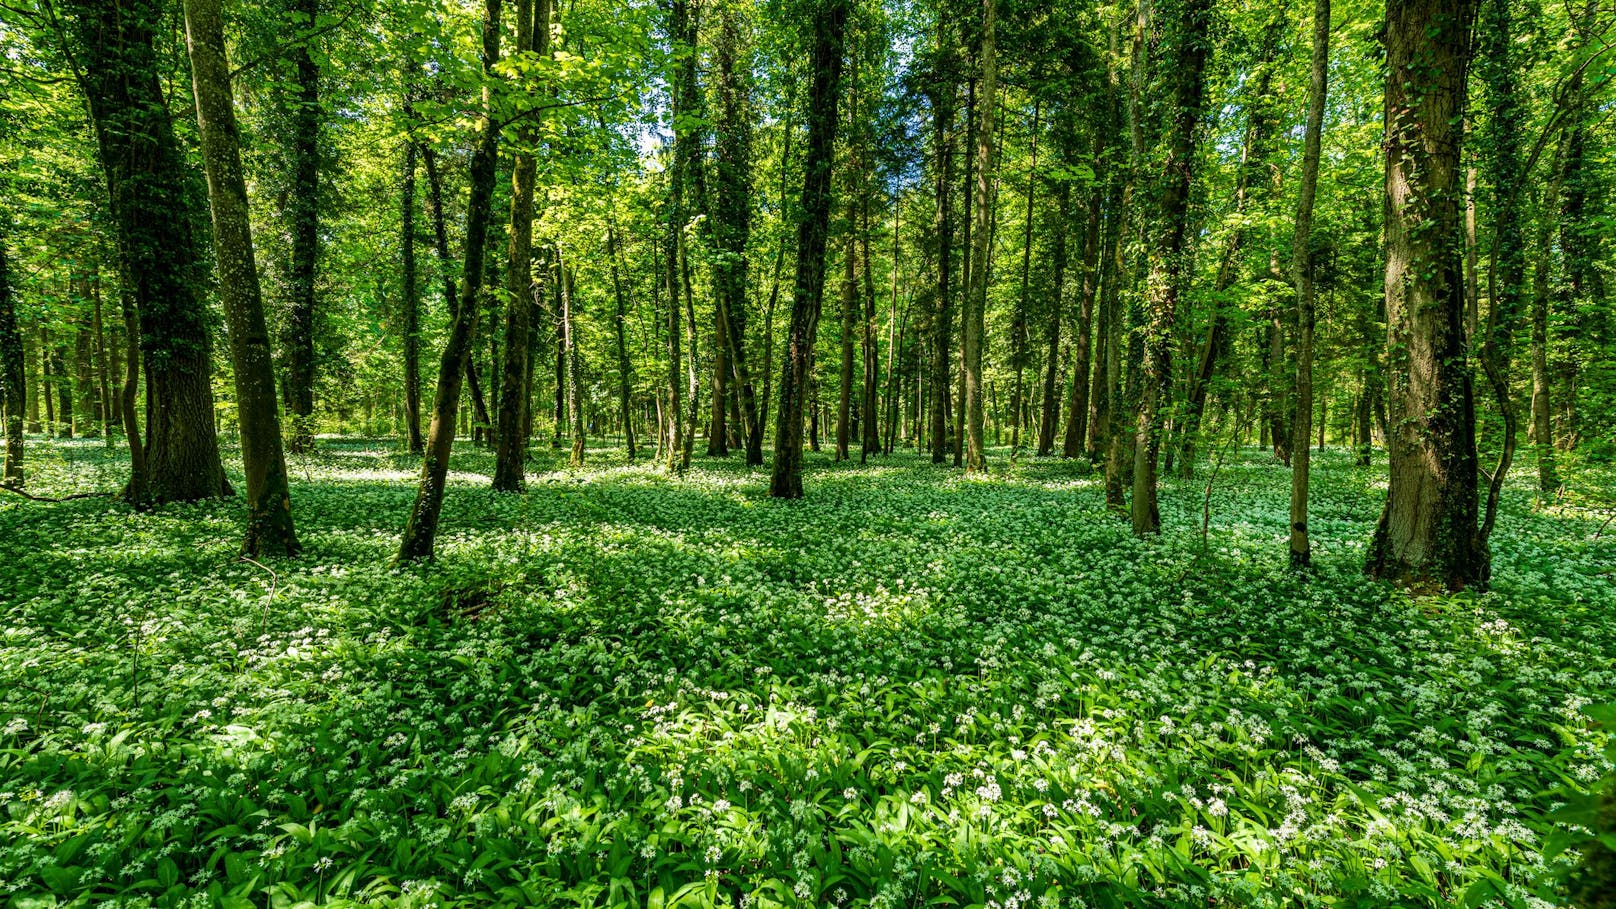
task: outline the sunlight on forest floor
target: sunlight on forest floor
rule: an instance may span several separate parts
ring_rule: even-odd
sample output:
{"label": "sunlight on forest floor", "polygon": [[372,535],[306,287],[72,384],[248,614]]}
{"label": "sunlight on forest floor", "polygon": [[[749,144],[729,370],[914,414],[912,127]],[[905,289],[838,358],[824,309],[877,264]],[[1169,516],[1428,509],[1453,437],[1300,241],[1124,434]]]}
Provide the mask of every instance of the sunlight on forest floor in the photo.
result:
{"label": "sunlight on forest floor", "polygon": [[[1447,905],[1472,899],[1550,905],[1563,857],[1544,860],[1548,809],[1608,769],[1583,706],[1616,689],[1616,533],[1595,537],[1605,515],[1573,505],[1534,513],[1521,467],[1494,538],[1494,593],[1411,600],[1360,575],[1383,471],[1355,469],[1341,450],[1320,455],[1312,496],[1316,575],[1306,584],[1284,570],[1289,472],[1254,450],[1225,466],[1212,493],[1207,547],[1200,540],[1205,477],[1164,486],[1162,539],[1143,543],[1107,513],[1087,465],[995,455],[991,476],[972,480],[904,454],[862,468],[810,455],[805,501],[769,500],[766,474],[702,459],[680,480],[599,449],[581,472],[541,450],[525,496],[492,494],[488,452],[457,450],[435,566],[390,568],[419,462],[385,442],[327,440],[290,464],[303,558],[260,566],[237,561],[240,501],[132,512],[104,499],[0,504],[0,901],[16,907],[125,900],[134,905],[732,905],[1034,905]],[[127,468],[93,442],[31,441],[31,490],[43,494],[117,488]]]}

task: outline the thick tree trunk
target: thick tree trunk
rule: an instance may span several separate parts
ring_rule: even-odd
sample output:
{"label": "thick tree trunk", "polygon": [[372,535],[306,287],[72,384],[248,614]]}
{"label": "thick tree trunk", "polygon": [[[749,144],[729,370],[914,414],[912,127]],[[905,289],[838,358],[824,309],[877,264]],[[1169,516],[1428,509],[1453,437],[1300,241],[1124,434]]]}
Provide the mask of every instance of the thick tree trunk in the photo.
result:
{"label": "thick tree trunk", "polygon": [[1390,480],[1387,501],[1370,546],[1366,569],[1372,576],[1454,590],[1487,585],[1490,558],[1477,526],[1477,461],[1472,376],[1465,337],[1460,155],[1472,26],[1476,8],[1474,0],[1391,0],[1387,6],[1385,36],[1387,54],[1385,171],[1387,200],[1385,289],[1391,380]]}
{"label": "thick tree trunk", "polygon": [[1134,533],[1142,535],[1160,532],[1156,471],[1162,431],[1160,407],[1172,366],[1171,344],[1184,271],[1189,199],[1204,92],[1203,76],[1209,54],[1210,0],[1185,0],[1175,11],[1176,52],[1169,64],[1172,101],[1166,156],[1160,167],[1155,234],[1148,253],[1149,270],[1145,290],[1144,352],[1134,458],[1132,522]]}
{"label": "thick tree trunk", "polygon": [[670,444],[666,451],[669,471],[681,472],[687,468],[685,434],[694,432],[694,426],[686,427],[683,408],[682,319],[681,305],[683,282],[680,267],[686,222],[685,188],[694,166],[693,136],[689,126],[681,124],[681,119],[690,116],[697,104],[696,89],[697,24],[689,0],[671,0],[669,31],[675,51],[672,97],[673,164],[668,183],[669,196],[665,246],[666,289],[668,294],[667,327],[669,424]]}
{"label": "thick tree trunk", "polygon": [[[291,157],[293,186],[287,213],[291,238],[290,289],[283,340],[286,353],[286,385],[284,393],[291,431],[290,444],[293,451],[305,451],[312,446],[314,422],[313,409],[315,369],[314,325],[316,304],[315,283],[319,244],[319,179],[321,118],[320,73],[309,46],[310,37],[295,43],[290,52],[296,75],[296,97],[292,115]],[[298,15],[300,27],[312,31],[316,26],[320,0],[292,0],[292,11]]]}
{"label": "thick tree trunk", "polygon": [[299,548],[294,528],[278,410],[271,346],[265,320],[251,234],[249,214],[219,0],[184,0],[187,40],[196,104],[197,119],[207,179],[221,296],[229,329],[246,485],[248,517],[242,553],[249,556],[292,556]]}
{"label": "thick tree trunk", "polygon": [[139,317],[147,388],[148,474],[143,489],[132,483],[125,496],[140,504],[213,498],[229,493],[219,454],[214,415],[206,308],[201,295],[201,262],[186,194],[185,163],[159,83],[154,34],[163,21],[163,5],[155,0],[131,0],[113,5],[96,0],[69,0],[60,6],[69,12],[101,163],[106,173],[114,224],[119,240],[122,280],[131,290]]}
{"label": "thick tree trunk", "polygon": [[809,129],[804,164],[804,186],[799,201],[797,264],[786,361],[783,370],[777,416],[776,449],[772,467],[770,495],[779,498],[800,498],[803,493],[801,474],[803,421],[819,315],[824,298],[825,260],[832,195],[833,154],[837,129],[837,107],[849,0],[826,0],[817,6],[814,17],[811,66],[812,80],[807,106]]}
{"label": "thick tree trunk", "polygon": [[[505,347],[500,379],[499,414],[497,423],[496,464],[491,488],[503,492],[521,492],[525,487],[525,465],[528,443],[528,419],[531,325],[533,306],[532,242],[536,161],[530,147],[536,141],[533,128],[519,129],[519,141],[525,148],[515,155],[512,170],[512,197],[507,235],[506,294]],[[517,0],[516,54],[548,57],[550,29],[550,0]]]}
{"label": "thick tree trunk", "polygon": [[[1331,0],[1315,0],[1313,19],[1313,39],[1308,111],[1304,134],[1304,147],[1293,246],[1293,275],[1298,297],[1297,331],[1296,418],[1293,452],[1290,516],[1289,562],[1293,568],[1306,569],[1312,564],[1308,525],[1308,505],[1310,470],[1310,443],[1313,389],[1313,342],[1316,287],[1312,271],[1312,222],[1321,153],[1321,132],[1327,89]],[[1324,420],[1321,414],[1321,446]]]}
{"label": "thick tree trunk", "polygon": [[462,379],[466,374],[482,288],[485,249],[496,172],[499,128],[493,118],[492,80],[499,56],[501,0],[485,0],[482,34],[483,105],[471,164],[464,265],[461,281],[461,296],[451,319],[449,337],[442,356],[418,492],[402,536],[398,560],[404,562],[432,558],[454,436]]}

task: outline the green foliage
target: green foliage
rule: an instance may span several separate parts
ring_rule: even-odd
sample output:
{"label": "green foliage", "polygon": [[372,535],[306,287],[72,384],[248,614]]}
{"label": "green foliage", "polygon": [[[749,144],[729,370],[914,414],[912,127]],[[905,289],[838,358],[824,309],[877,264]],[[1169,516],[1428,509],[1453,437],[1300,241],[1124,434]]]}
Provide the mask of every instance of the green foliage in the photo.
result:
{"label": "green foliage", "polygon": [[[0,875],[10,905],[728,905],[743,895],[754,905],[1545,906],[1557,901],[1558,873],[1572,864],[1548,812],[1610,771],[1609,738],[1581,709],[1616,686],[1616,620],[1609,609],[1616,550],[1588,510],[1530,514],[1525,482],[1505,495],[1492,594],[1415,600],[1358,574],[1383,481],[1332,451],[1319,457],[1313,530],[1317,574],[1306,584],[1281,569],[1288,474],[1262,453],[1237,454],[1213,489],[1211,547],[1200,543],[1201,484],[1167,485],[1162,540],[1143,543],[1103,513],[1098,478],[1068,464],[1037,462],[978,481],[901,456],[861,469],[811,458],[810,498],[794,504],[768,500],[762,476],[709,460],[681,481],[592,450],[588,472],[541,467],[526,496],[490,495],[485,452],[458,452],[437,566],[388,568],[416,463],[375,443],[329,441],[292,469],[307,557],[296,563],[238,563],[235,507],[215,502],[136,514],[102,501],[0,502],[0,724]],[[92,445],[30,442],[36,493],[111,487],[125,468]]]}

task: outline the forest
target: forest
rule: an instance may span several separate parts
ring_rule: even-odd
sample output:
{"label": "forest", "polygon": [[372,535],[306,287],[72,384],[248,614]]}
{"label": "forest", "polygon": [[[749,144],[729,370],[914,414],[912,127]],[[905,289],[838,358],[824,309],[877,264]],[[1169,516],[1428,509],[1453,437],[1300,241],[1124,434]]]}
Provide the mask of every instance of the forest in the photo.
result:
{"label": "forest", "polygon": [[1597,0],[0,0],[0,905],[12,907],[1133,907],[1616,907],[1616,308],[1616,6]]}

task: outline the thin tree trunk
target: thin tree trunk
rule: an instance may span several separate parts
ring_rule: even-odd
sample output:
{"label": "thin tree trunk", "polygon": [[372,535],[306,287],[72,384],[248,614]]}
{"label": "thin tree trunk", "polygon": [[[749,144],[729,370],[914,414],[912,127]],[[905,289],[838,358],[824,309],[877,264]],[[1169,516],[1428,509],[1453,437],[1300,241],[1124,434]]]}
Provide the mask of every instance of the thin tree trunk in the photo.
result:
{"label": "thin tree trunk", "polygon": [[405,401],[405,420],[410,454],[417,455],[423,454],[424,446],[420,423],[421,402],[420,397],[420,294],[416,245],[415,201],[417,147],[413,141],[406,141],[402,174],[400,224],[403,292],[403,330]]}
{"label": "thin tree trunk", "polygon": [[0,485],[21,489],[24,484],[24,417],[26,409],[25,369],[22,340],[16,316],[16,310],[10,282],[6,224],[0,220],[0,393],[0,408],[4,413],[4,430],[6,449],[3,472],[0,476]]}
{"label": "thin tree trunk", "polygon": [[499,128],[495,121],[492,81],[499,56],[501,0],[485,0],[482,33],[482,67],[485,81],[477,141],[470,164],[470,194],[468,203],[464,267],[462,271],[460,300],[451,320],[449,337],[442,356],[418,493],[402,536],[398,560],[404,562],[432,558],[451,452],[462,379],[467,373],[484,273],[484,256],[497,163]]}
{"label": "thin tree trunk", "polygon": [[[320,73],[309,47],[310,37],[294,43],[290,53],[296,74],[296,98],[292,114],[291,152],[293,185],[287,212],[291,237],[290,297],[288,301],[283,342],[287,355],[285,401],[292,430],[290,441],[292,451],[305,451],[312,446],[314,425],[313,406],[315,370],[314,324],[316,304],[315,283],[319,244],[319,179],[321,118]],[[299,18],[299,26],[312,32],[317,27],[319,0],[293,0],[292,10]]]}
{"label": "thin tree trunk", "polygon": [[953,31],[940,20],[938,42],[944,49],[932,89],[934,174],[936,203],[932,225],[936,239],[937,277],[930,343],[929,405],[931,460],[933,464],[943,464],[950,442],[948,411],[951,398],[952,302],[954,289],[952,279],[954,218],[952,208],[956,76],[954,71],[955,45]]}
{"label": "thin tree trunk", "polygon": [[996,0],[983,0],[979,60],[983,83],[974,155],[976,160],[972,261],[964,318],[963,335],[966,441],[965,469],[969,472],[986,471],[982,378],[982,356],[986,299],[991,253],[992,188],[994,172],[994,115],[997,97],[997,70],[995,24]]}
{"label": "thin tree trunk", "polygon": [[571,447],[569,466],[576,468],[584,466],[587,435],[583,404],[581,366],[575,327],[573,275],[570,267],[563,260],[558,246],[557,259],[561,274],[560,284],[562,304],[563,341],[566,359],[568,409],[571,426]]}
{"label": "thin tree trunk", "polygon": [[1039,100],[1035,98],[1030,147],[1030,164],[1027,180],[1020,295],[1012,315],[1010,360],[1013,376],[1010,404],[1012,419],[1011,437],[1012,459],[1019,454],[1025,393],[1024,376],[1029,345],[1027,322],[1029,317],[1030,273],[1034,218],[1034,205],[1037,171],[1037,140],[1041,108]]}
{"label": "thin tree trunk", "polygon": [[615,302],[614,326],[618,363],[618,380],[619,402],[624,431],[627,460],[632,463],[637,457],[631,401],[631,389],[633,378],[632,368],[626,345],[626,300],[620,276],[620,242],[613,221],[609,214],[608,227],[608,257]]}
{"label": "thin tree trunk", "polygon": [[[532,246],[535,183],[537,166],[531,147],[536,140],[534,129],[525,126],[518,130],[518,141],[524,148],[514,156],[507,243],[505,347],[500,379],[499,414],[497,423],[496,464],[491,488],[501,492],[522,492],[525,487],[525,461],[529,441],[526,415],[531,352],[530,348],[533,287]],[[550,32],[550,0],[516,0],[517,21],[514,54],[542,59],[548,56]]]}
{"label": "thin tree trunk", "polygon": [[[1290,520],[1289,560],[1292,568],[1307,569],[1311,564],[1308,515],[1313,376],[1315,289],[1311,251],[1313,212],[1320,164],[1322,123],[1327,94],[1331,0],[1315,0],[1313,19],[1313,39],[1308,111],[1304,134],[1304,149],[1293,245],[1293,274],[1298,300],[1297,327],[1296,422],[1293,450]],[[1324,420],[1321,414],[1321,445]]]}
{"label": "thin tree trunk", "polygon": [[248,518],[242,553],[249,556],[293,556],[299,549],[294,528],[278,410],[271,346],[265,320],[253,248],[248,207],[219,0],[184,0],[187,40],[196,103],[197,121],[206,173],[221,296],[229,328],[246,484]]}

